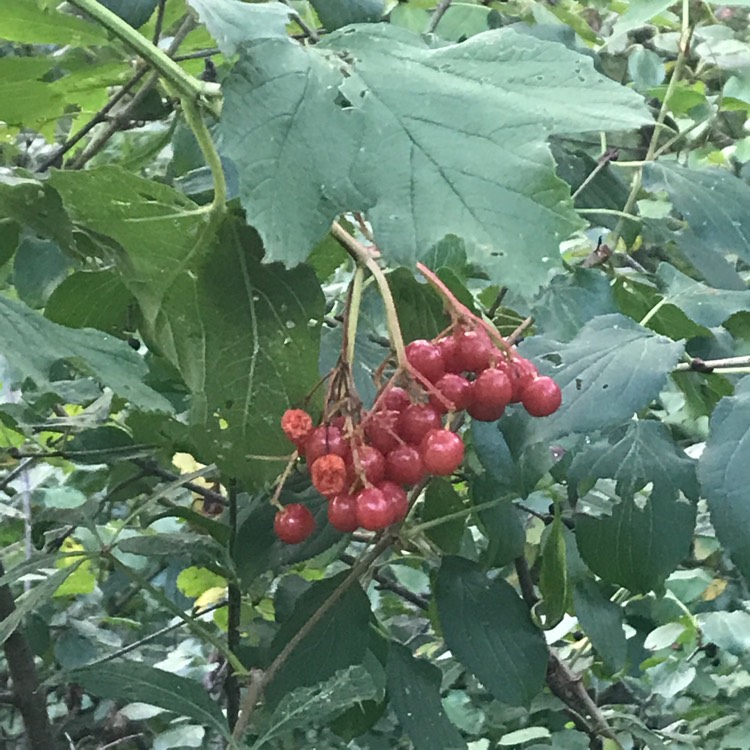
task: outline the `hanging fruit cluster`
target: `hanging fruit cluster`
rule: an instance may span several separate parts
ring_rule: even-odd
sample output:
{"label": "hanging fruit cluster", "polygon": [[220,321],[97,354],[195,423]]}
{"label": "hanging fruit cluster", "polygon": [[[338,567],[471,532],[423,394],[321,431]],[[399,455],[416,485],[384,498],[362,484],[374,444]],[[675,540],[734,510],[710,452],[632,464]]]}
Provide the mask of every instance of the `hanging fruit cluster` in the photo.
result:
{"label": "hanging fruit cluster", "polygon": [[[509,404],[519,403],[534,417],[550,416],[561,405],[561,390],[552,378],[538,375],[537,368],[495,334],[502,347],[495,344],[486,326],[473,316],[471,321],[463,314],[455,317],[453,327],[433,341],[414,340],[403,349],[406,361],[381,387],[372,410],[364,410],[355,392],[347,363],[343,361],[332,375],[322,423],[316,426],[308,413],[300,409],[289,409],[282,417],[282,430],[305,460],[314,486],[328,501],[328,522],[343,533],[358,529],[379,530],[404,519],[410,507],[406,491],[430,476],[448,476],[457,470],[464,459],[464,443],[457,431],[464,412],[474,419],[491,422],[500,418]],[[274,526],[277,536],[286,543],[300,543],[312,533],[315,524],[312,514],[303,504],[293,503],[278,510]]]}

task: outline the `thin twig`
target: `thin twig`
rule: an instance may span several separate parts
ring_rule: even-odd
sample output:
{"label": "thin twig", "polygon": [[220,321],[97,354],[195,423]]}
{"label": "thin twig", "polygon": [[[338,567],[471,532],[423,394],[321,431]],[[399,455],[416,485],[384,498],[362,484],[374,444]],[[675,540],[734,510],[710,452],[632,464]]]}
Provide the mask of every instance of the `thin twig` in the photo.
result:
{"label": "thin twig", "polygon": [[502,302],[508,291],[508,287],[501,287],[495,299],[487,311],[487,317],[491,320],[493,319]]}
{"label": "thin twig", "polygon": [[[418,608],[426,611],[429,607],[429,603],[422,597],[418,595],[379,572],[375,571],[373,575],[374,580],[378,583],[380,588],[388,590],[412,604]],[[351,566],[356,563],[356,558],[348,554],[344,553],[339,556],[342,561]]]}
{"label": "thin twig", "polygon": [[290,0],[283,0],[286,5],[291,9],[290,17],[300,28],[306,37],[310,39],[313,43],[317,43],[320,39],[320,38],[316,30],[308,26],[303,20],[292,4]]}
{"label": "thin twig", "polygon": [[[229,650],[236,653],[240,643],[241,592],[236,582],[230,581],[228,585],[227,642]],[[231,664],[228,664],[227,676],[224,685],[227,702],[227,719],[230,730],[234,728],[239,714],[240,698],[240,687]],[[238,507],[237,498],[237,485],[234,480],[229,483],[229,525],[230,531],[229,550],[231,558],[234,559],[237,536],[238,521],[237,516]]]}
{"label": "thin twig", "polygon": [[699,358],[690,359],[691,361],[678,364],[673,370],[677,372],[684,372],[689,371],[696,372],[709,373],[715,370],[730,370],[736,368],[746,368],[750,367],[750,356],[745,355],[736,357],[712,360],[703,360]]}
{"label": "thin twig", "polygon": [[10,483],[14,481],[17,477],[21,475],[36,462],[41,459],[41,456],[35,455],[34,456],[26,457],[4,477],[0,481],[0,491],[4,492]]}
{"label": "thin twig", "polygon": [[433,33],[443,16],[450,6],[453,0],[441,0],[434,11],[427,28],[427,33]]}
{"label": "thin twig", "polygon": [[216,56],[222,53],[219,48],[215,47],[196,51],[189,53],[174,56],[173,59],[175,62],[179,62]]}
{"label": "thin twig", "polygon": [[[180,475],[164,469],[154,462],[137,458],[130,461],[150,475],[155,476],[170,482],[178,482],[180,479]],[[222,505],[226,505],[227,499],[224,495],[211,489],[190,481],[184,481],[182,486],[208,500]]]}
{"label": "thin twig", "polygon": [[152,39],[152,43],[157,46],[161,36],[163,25],[166,2],[166,0],[159,0],[154,32]]}
{"label": "thin twig", "polygon": [[512,346],[534,322],[533,316],[529,316],[522,321],[519,325],[506,339],[507,345]]}

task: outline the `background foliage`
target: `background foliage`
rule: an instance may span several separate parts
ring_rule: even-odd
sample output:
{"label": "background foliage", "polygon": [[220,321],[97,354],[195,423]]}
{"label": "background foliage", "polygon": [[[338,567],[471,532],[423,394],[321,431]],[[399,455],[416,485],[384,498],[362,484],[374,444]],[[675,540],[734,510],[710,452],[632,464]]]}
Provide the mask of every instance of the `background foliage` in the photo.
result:
{"label": "background foliage", "polygon": [[[472,748],[749,748],[750,518],[750,171],[750,38],[747,2],[583,1],[294,0],[288,3],[232,0],[4,0],[0,21],[0,541],[0,641],[0,745],[41,748]],[[466,425],[467,457],[460,475],[429,482],[404,525],[381,535],[341,535],[327,524],[325,505],[301,470],[286,483],[280,501],[308,503],[319,523],[315,535],[301,545],[283,546],[274,535],[270,495],[290,451],[278,423],[334,364],[342,343],[342,310],[356,264],[330,231],[335,220],[377,244],[406,338],[433,337],[447,325],[440,300],[414,268],[422,261],[461,301],[507,334],[522,326],[521,352],[563,387],[563,407],[543,420],[513,409],[497,422]],[[363,293],[354,375],[365,403],[373,399],[372,373],[389,351],[384,304],[371,283]]]}

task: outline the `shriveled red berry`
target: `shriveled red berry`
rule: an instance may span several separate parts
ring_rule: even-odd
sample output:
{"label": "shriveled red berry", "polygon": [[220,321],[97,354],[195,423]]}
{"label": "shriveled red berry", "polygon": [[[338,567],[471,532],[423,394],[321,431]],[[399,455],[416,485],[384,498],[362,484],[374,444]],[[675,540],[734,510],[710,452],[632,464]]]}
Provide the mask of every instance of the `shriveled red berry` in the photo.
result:
{"label": "shriveled red berry", "polygon": [[[448,401],[452,403],[456,411],[460,411],[466,409],[472,400],[472,385],[467,379],[460,375],[451,373],[447,373],[435,383],[435,389],[441,393]],[[444,413],[449,410],[444,403],[433,394],[430,394],[430,403],[439,413]]]}
{"label": "shriveled red berry", "polygon": [[366,438],[369,444],[378,449],[381,453],[385,454],[400,444],[397,434],[397,425],[400,412],[388,409],[386,410],[374,412],[367,417],[364,426]]}
{"label": "shriveled red berry", "polygon": [[428,404],[411,404],[401,412],[398,422],[398,432],[401,438],[407,442],[418,446],[429,430],[441,427],[441,418],[439,412],[432,406]]}
{"label": "shriveled red berry", "polygon": [[313,430],[305,442],[305,456],[307,461],[310,466],[314,463],[316,459],[323,455],[332,454],[346,458],[349,448],[339,428],[331,425],[321,425]]}
{"label": "shriveled red berry", "polygon": [[474,382],[472,388],[472,404],[480,404],[488,407],[492,406],[505,408],[510,402],[512,395],[512,385],[508,376],[502,369],[492,368],[483,371]]}
{"label": "shriveled red berry", "polygon": [[451,335],[438,339],[435,343],[439,350],[443,360],[445,372],[457,374],[463,371],[462,363],[459,359],[458,354],[458,342],[455,336]]}
{"label": "shriveled red berry", "polygon": [[361,490],[356,496],[358,522],[361,527],[373,531],[382,529],[390,525],[393,514],[391,503],[381,490],[374,487],[369,487]]}
{"label": "shriveled red berry", "polygon": [[537,417],[547,416],[555,412],[560,407],[562,400],[561,388],[551,377],[541,376],[536,378],[526,386],[522,393],[522,402],[524,407],[530,415]]}
{"label": "shriveled red berry", "polygon": [[327,513],[330,524],[336,529],[344,533],[348,533],[357,529],[359,525],[357,510],[357,502],[354,496],[347,494],[340,494],[333,498],[328,504]]}
{"label": "shriveled red berry", "polygon": [[347,481],[347,471],[344,459],[338,455],[332,454],[326,454],[316,459],[313,463],[310,470],[312,482],[316,489],[325,497],[331,497],[340,493],[345,489]]}
{"label": "shriveled red berry", "polygon": [[410,445],[401,445],[386,455],[386,478],[398,484],[407,485],[417,484],[424,476],[424,466],[418,449]]}
{"label": "shriveled red berry", "polygon": [[460,436],[453,432],[444,429],[431,431],[424,439],[420,448],[420,452],[425,469],[428,473],[439,476],[446,476],[452,474],[462,463],[464,456],[464,443]]}
{"label": "shriveled red berry", "polygon": [[362,471],[364,480],[370,484],[376,484],[382,481],[385,475],[386,465],[385,458],[382,452],[376,448],[369,445],[362,445],[355,449],[356,453],[356,460],[352,459],[356,474],[358,468]]}
{"label": "shriveled red berry", "polygon": [[511,403],[521,403],[523,390],[538,376],[538,371],[532,362],[522,357],[515,357],[507,364],[506,371],[510,378],[512,386],[512,394]]}
{"label": "shriveled red berry", "polygon": [[308,538],[312,533],[315,527],[315,521],[313,515],[307,507],[298,503],[293,503],[286,506],[276,514],[274,521],[274,530],[278,538],[283,542],[289,544],[297,544]]}
{"label": "shriveled red berry", "polygon": [[433,383],[442,377],[445,372],[443,360],[440,350],[437,346],[429,341],[422,339],[418,339],[411,342],[406,346],[405,351],[408,362],[413,367],[429,381]]}
{"label": "shriveled red berry", "polygon": [[284,412],[281,421],[281,427],[287,438],[296,445],[303,444],[313,430],[313,422],[311,416],[305,411],[301,409],[289,409]]}
{"label": "shriveled red berry", "polygon": [[481,328],[471,330],[464,330],[457,337],[457,359],[461,366],[462,371],[480,372],[489,367],[495,348],[485,330]]}
{"label": "shriveled red berry", "polygon": [[405,389],[398,386],[394,386],[388,390],[384,398],[384,405],[386,409],[392,410],[400,412],[405,408],[410,405],[411,401],[409,394]]}
{"label": "shriveled red berry", "polygon": [[378,489],[383,493],[390,504],[392,513],[390,523],[397,523],[405,518],[409,508],[408,498],[407,494],[403,488],[397,484],[391,481],[386,481],[378,484]]}

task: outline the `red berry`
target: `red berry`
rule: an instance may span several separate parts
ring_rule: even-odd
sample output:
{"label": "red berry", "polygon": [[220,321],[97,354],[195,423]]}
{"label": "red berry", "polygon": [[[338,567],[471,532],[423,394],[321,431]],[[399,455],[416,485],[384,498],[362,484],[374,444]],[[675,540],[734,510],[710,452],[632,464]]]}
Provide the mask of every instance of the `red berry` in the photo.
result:
{"label": "red berry", "polygon": [[311,466],[311,474],[312,482],[316,489],[325,497],[331,497],[340,493],[345,489],[347,481],[347,474],[346,465],[344,459],[337,455],[331,454],[326,454],[316,459]]}
{"label": "red berry", "polygon": [[425,469],[428,473],[439,476],[446,476],[452,474],[462,463],[464,456],[464,445],[460,436],[448,430],[434,430],[425,437],[420,448],[421,455]]}
{"label": "red berry", "polygon": [[296,445],[303,443],[311,433],[313,428],[313,422],[311,417],[306,411],[299,409],[289,409],[284,412],[281,421],[281,426],[287,438]]}
{"label": "red berry", "polygon": [[395,386],[388,390],[384,398],[384,405],[387,409],[399,412],[411,404],[411,400],[407,391],[401,387]]}
{"label": "red berry", "polygon": [[[466,409],[472,400],[472,384],[465,378],[457,374],[447,373],[435,383],[435,387],[448,401],[452,403],[456,411],[460,411]],[[444,403],[434,395],[430,395],[430,403],[438,412],[445,413],[448,409]]]}
{"label": "red berry", "polygon": [[445,369],[440,349],[434,344],[429,341],[422,339],[417,339],[408,344],[405,349],[406,356],[409,364],[425,377],[429,381],[433,383],[443,376]]}
{"label": "red berry", "polygon": [[441,426],[441,420],[439,412],[432,406],[428,404],[411,404],[401,412],[398,422],[398,432],[402,439],[409,443],[419,445],[426,434],[431,430]]}
{"label": "red berry", "polygon": [[378,449],[384,455],[401,443],[397,435],[397,427],[399,412],[391,410],[372,412],[367,418],[364,425],[365,435],[369,444]]}
{"label": "red berry", "polygon": [[329,502],[327,511],[329,523],[340,532],[347,533],[354,531],[359,527],[356,498],[348,494],[340,494],[335,497]]}
{"label": "red berry", "polygon": [[378,489],[383,493],[390,504],[392,513],[391,518],[391,523],[399,522],[405,518],[409,508],[408,498],[407,494],[403,488],[391,481],[386,481],[378,484]]}
{"label": "red berry", "polygon": [[358,522],[361,527],[373,531],[382,529],[390,525],[393,514],[391,503],[381,490],[374,487],[369,487],[361,490],[356,496]]}
{"label": "red berry", "polygon": [[474,330],[463,330],[457,338],[457,359],[461,366],[462,371],[480,372],[489,366],[495,349],[486,331],[480,327]]}
{"label": "red berry", "polygon": [[[382,452],[376,448],[369,445],[363,445],[355,449],[356,453],[356,460],[352,460],[356,472],[358,468],[361,469],[364,480],[369,484],[376,484],[383,480],[385,475],[386,465],[385,458]],[[358,460],[359,468],[357,465]]]}
{"label": "red berry", "polygon": [[386,457],[386,475],[388,479],[398,484],[407,485],[413,485],[419,482],[424,476],[424,469],[422,460],[419,452],[415,447],[407,445],[401,445],[389,453]]}
{"label": "red berry", "polygon": [[523,390],[538,376],[538,372],[535,366],[528,360],[522,357],[514,357],[508,365],[506,371],[510,377],[513,390],[511,403],[517,403],[521,401]]}
{"label": "red berry", "polygon": [[457,374],[463,372],[462,364],[458,356],[458,343],[455,336],[449,335],[438,340],[436,344],[441,354],[443,360],[445,372]]}
{"label": "red berry", "polygon": [[487,404],[479,402],[474,402],[467,408],[467,413],[474,419],[487,422],[494,421],[501,418],[505,411],[505,406],[499,405]]}
{"label": "red berry", "polygon": [[512,385],[508,376],[502,369],[492,368],[482,372],[473,383],[472,392],[472,404],[505,408],[510,402],[512,395]]}
{"label": "red berry", "polygon": [[308,508],[298,503],[292,503],[277,512],[274,521],[274,530],[278,538],[283,542],[289,544],[297,544],[308,538],[312,533],[315,527],[314,517]]}
{"label": "red berry", "polygon": [[348,455],[349,449],[347,444],[343,437],[341,431],[338,427],[327,425],[321,425],[313,430],[305,443],[305,454],[307,461],[310,466],[321,456],[329,454],[334,454],[344,458]]}
{"label": "red berry", "polygon": [[562,400],[561,390],[557,383],[551,378],[546,376],[536,377],[530,384],[528,384],[522,392],[522,401],[523,405],[529,414],[536,417],[540,417],[547,416],[555,412],[560,407]]}

